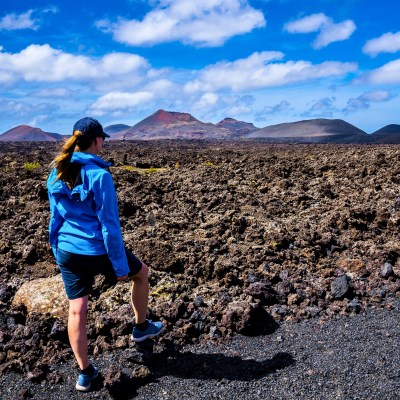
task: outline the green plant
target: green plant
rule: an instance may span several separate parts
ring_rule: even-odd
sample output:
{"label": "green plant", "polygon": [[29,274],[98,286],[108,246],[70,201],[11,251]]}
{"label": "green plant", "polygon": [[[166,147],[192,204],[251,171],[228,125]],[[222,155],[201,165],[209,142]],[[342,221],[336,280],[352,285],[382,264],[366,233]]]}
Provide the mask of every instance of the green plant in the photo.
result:
{"label": "green plant", "polygon": [[120,168],[129,171],[134,172],[132,171],[137,172],[141,174],[151,174],[163,171],[166,169],[164,168],[157,168],[153,167],[147,168],[139,168],[127,165],[125,165],[118,168]]}
{"label": "green plant", "polygon": [[28,163],[30,162],[23,164],[24,169],[25,169],[29,171],[31,171],[40,167],[41,166],[38,162]]}
{"label": "green plant", "polygon": [[208,161],[204,163],[205,166],[210,167],[217,167],[217,165],[215,163]]}
{"label": "green plant", "polygon": [[150,174],[158,172],[164,169],[160,168],[150,167],[150,168],[143,170],[146,172]]}

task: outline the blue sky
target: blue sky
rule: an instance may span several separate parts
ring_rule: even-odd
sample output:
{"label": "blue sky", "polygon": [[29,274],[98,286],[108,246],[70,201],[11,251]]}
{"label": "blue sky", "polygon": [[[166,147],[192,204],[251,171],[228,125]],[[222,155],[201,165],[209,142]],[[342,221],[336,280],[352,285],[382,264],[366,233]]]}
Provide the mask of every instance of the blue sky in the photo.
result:
{"label": "blue sky", "polygon": [[400,122],[400,24],[399,19],[400,3],[396,0],[208,0],[128,0],[10,1],[0,0],[0,133],[19,125],[26,124],[54,132],[71,133],[73,122],[84,116],[95,116],[105,126],[116,123],[132,125],[161,108],[171,111],[188,112],[202,121],[216,123],[227,116],[253,123],[258,127],[312,118],[341,118],[370,133],[388,124]]}

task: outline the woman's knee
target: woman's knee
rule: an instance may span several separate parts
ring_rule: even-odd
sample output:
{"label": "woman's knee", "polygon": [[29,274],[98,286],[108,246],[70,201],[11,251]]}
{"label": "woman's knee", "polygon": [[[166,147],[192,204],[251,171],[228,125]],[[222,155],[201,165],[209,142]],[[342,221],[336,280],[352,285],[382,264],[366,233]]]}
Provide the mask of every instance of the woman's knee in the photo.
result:
{"label": "woman's knee", "polygon": [[133,276],[133,280],[148,280],[149,268],[146,264],[142,262],[142,266],[140,270],[137,274]]}
{"label": "woman's knee", "polygon": [[87,310],[88,296],[84,296],[86,297],[75,299],[69,300],[69,315],[72,316],[76,316],[85,317],[87,312]]}
{"label": "woman's knee", "polygon": [[144,275],[148,276],[149,271],[149,267],[144,263],[142,261],[142,267],[141,272],[142,270]]}

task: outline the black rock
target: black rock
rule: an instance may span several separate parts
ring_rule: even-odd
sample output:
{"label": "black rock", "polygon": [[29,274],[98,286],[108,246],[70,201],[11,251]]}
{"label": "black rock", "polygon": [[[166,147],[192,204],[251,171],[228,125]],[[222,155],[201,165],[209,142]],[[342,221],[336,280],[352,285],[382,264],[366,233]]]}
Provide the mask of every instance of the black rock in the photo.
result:
{"label": "black rock", "polygon": [[196,296],[193,302],[193,303],[195,306],[196,307],[202,307],[200,306],[204,305],[204,301],[202,297],[200,296]]}
{"label": "black rock", "polygon": [[17,397],[15,398],[23,400],[24,399],[28,399],[33,397],[30,391],[30,389],[21,389],[18,393]]}
{"label": "black rock", "polygon": [[386,262],[382,267],[380,273],[383,278],[387,278],[393,275],[394,274],[393,267],[390,263]]}
{"label": "black rock", "polygon": [[361,305],[358,299],[354,298],[356,299],[352,299],[346,306],[347,311],[358,313],[361,309]]}
{"label": "black rock", "polygon": [[12,288],[8,285],[4,283],[0,285],[0,301],[2,302],[6,302],[12,297],[13,293],[13,292]]}
{"label": "black rock", "polygon": [[346,296],[349,292],[351,288],[350,281],[350,279],[346,274],[335,279],[331,284],[331,288],[332,296],[336,299],[340,299]]}

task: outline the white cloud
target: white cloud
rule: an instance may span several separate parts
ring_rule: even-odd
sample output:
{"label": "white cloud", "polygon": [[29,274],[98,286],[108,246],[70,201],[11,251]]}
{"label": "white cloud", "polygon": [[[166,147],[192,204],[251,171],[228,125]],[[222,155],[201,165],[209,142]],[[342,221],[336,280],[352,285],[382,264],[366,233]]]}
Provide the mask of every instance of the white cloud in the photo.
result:
{"label": "white cloud", "polygon": [[370,91],[363,94],[358,98],[365,100],[366,101],[372,101],[377,102],[386,101],[393,97],[392,96],[390,92],[386,90],[373,90],[375,91]]}
{"label": "white cloud", "polygon": [[236,117],[242,115],[250,114],[253,110],[251,107],[249,107],[242,105],[236,105],[238,106],[234,106],[227,110],[226,115],[230,116],[231,117]]}
{"label": "white cloud", "polygon": [[57,49],[53,48],[47,44],[42,45],[31,45],[27,47],[20,52],[14,54],[10,53],[0,52],[0,83],[12,83],[20,80],[42,82],[59,82],[67,80],[82,81],[91,81],[101,83],[105,81],[128,76],[131,81],[138,75],[142,75],[150,68],[147,61],[142,57],[137,55],[126,53],[111,53],[99,58],[90,58],[86,56],[69,54]]}
{"label": "white cloud", "polygon": [[51,13],[55,14],[59,12],[60,11],[58,7],[54,5],[50,6],[39,11],[42,13]]}
{"label": "white cloud", "polygon": [[94,103],[90,105],[89,110],[93,115],[98,116],[102,116],[110,112],[126,110],[132,109],[137,106],[145,104],[152,100],[154,96],[153,92],[145,91],[130,93],[126,92],[111,92],[97,99]]}
{"label": "white cloud", "polygon": [[174,0],[164,0],[157,2],[158,5],[141,20],[128,20],[121,18],[115,23],[105,20],[97,21],[97,27],[105,32],[113,34],[114,41],[136,46],[151,45],[175,41],[180,41],[185,44],[208,47],[220,46],[232,37],[249,32],[256,28],[264,27],[266,23],[263,13],[251,7],[246,0],[206,0],[200,1]]}
{"label": "white cloud", "polygon": [[289,22],[284,25],[285,30],[290,33],[308,33],[315,32],[321,29],[323,25],[330,23],[330,19],[326,15],[322,13],[313,14],[297,20]]}
{"label": "white cloud", "polygon": [[39,118],[36,121],[44,121],[43,116],[50,115],[56,110],[58,109],[58,106],[48,103],[41,103],[35,105],[19,101],[12,100],[0,98],[0,119],[14,122],[12,127],[11,125],[8,129],[10,129],[14,126],[21,125],[21,120],[25,121],[24,123],[32,126],[36,126],[34,119],[35,117]]}
{"label": "white cloud", "polygon": [[311,107],[306,111],[301,114],[301,116],[306,117],[332,117],[338,110],[334,105],[334,101],[335,103],[336,99],[335,97],[325,97],[313,103]]}
{"label": "white cloud", "polygon": [[144,90],[153,92],[158,94],[159,95],[167,95],[171,97],[172,93],[174,93],[179,92],[178,85],[177,85],[173,82],[167,79],[157,79],[155,80],[150,82],[143,86]]}
{"label": "white cloud", "polygon": [[209,93],[204,93],[201,97],[199,101],[196,102],[193,107],[195,109],[193,110],[207,111],[215,107],[219,99],[218,95],[214,93],[208,92]]}
{"label": "white cloud", "polygon": [[396,59],[386,64],[379,68],[372,71],[363,78],[362,80],[369,82],[367,83],[380,84],[393,84],[400,83],[400,59]]}
{"label": "white cloud", "polygon": [[32,18],[33,9],[21,14],[17,14],[13,13],[6,15],[0,19],[0,30],[15,30],[28,29],[37,30],[39,27],[36,20]]}
{"label": "white cloud", "polygon": [[372,91],[366,92],[356,98],[352,98],[348,100],[347,105],[342,111],[346,114],[357,111],[361,109],[366,109],[370,107],[370,102],[384,102],[389,100],[394,97],[389,91],[385,90],[376,90]]}
{"label": "white cloud", "polygon": [[353,20],[348,20],[338,23],[334,23],[333,20],[322,13],[313,14],[291,22],[285,24],[284,29],[290,33],[304,33],[319,32],[319,34],[313,43],[314,49],[319,49],[327,46],[332,43],[339,41],[347,40],[357,28]]}
{"label": "white cloud", "polygon": [[186,93],[214,91],[220,89],[227,88],[237,92],[247,90],[279,86],[321,78],[342,76],[357,69],[357,65],[353,63],[345,63],[329,61],[314,65],[307,61],[290,61],[283,63],[273,63],[272,61],[278,60],[282,58],[283,54],[279,52],[257,52],[244,59],[240,59],[233,62],[221,62],[207,67],[203,70],[199,72],[199,76],[194,80],[187,83],[184,88]]}
{"label": "white cloud", "polygon": [[48,120],[48,115],[46,114],[42,114],[40,115],[36,115],[29,121],[28,121],[27,125],[34,127],[37,127],[42,123],[47,120]]}
{"label": "white cloud", "polygon": [[281,102],[273,106],[265,106],[262,111],[257,113],[255,116],[260,117],[264,115],[280,113],[288,111],[292,109],[290,104],[287,100],[282,100]]}
{"label": "white cloud", "polygon": [[395,33],[389,32],[377,38],[372,39],[366,42],[366,43],[363,47],[363,52],[373,57],[374,57],[380,53],[394,53],[400,50],[400,32]]}
{"label": "white cloud", "polygon": [[355,23],[351,20],[347,20],[338,24],[333,23],[323,26],[320,33],[313,44],[314,49],[319,49],[327,46],[332,43],[339,41],[343,41],[348,39],[356,29]]}
{"label": "white cloud", "polygon": [[61,98],[71,96],[77,92],[66,88],[46,88],[28,94],[34,97],[53,98]]}
{"label": "white cloud", "polygon": [[52,6],[47,8],[41,9],[30,9],[22,14],[11,13],[4,16],[0,19],[0,30],[9,30],[7,31],[16,30],[24,30],[22,29],[39,30],[44,14],[51,13],[55,14],[59,11],[56,6]]}

